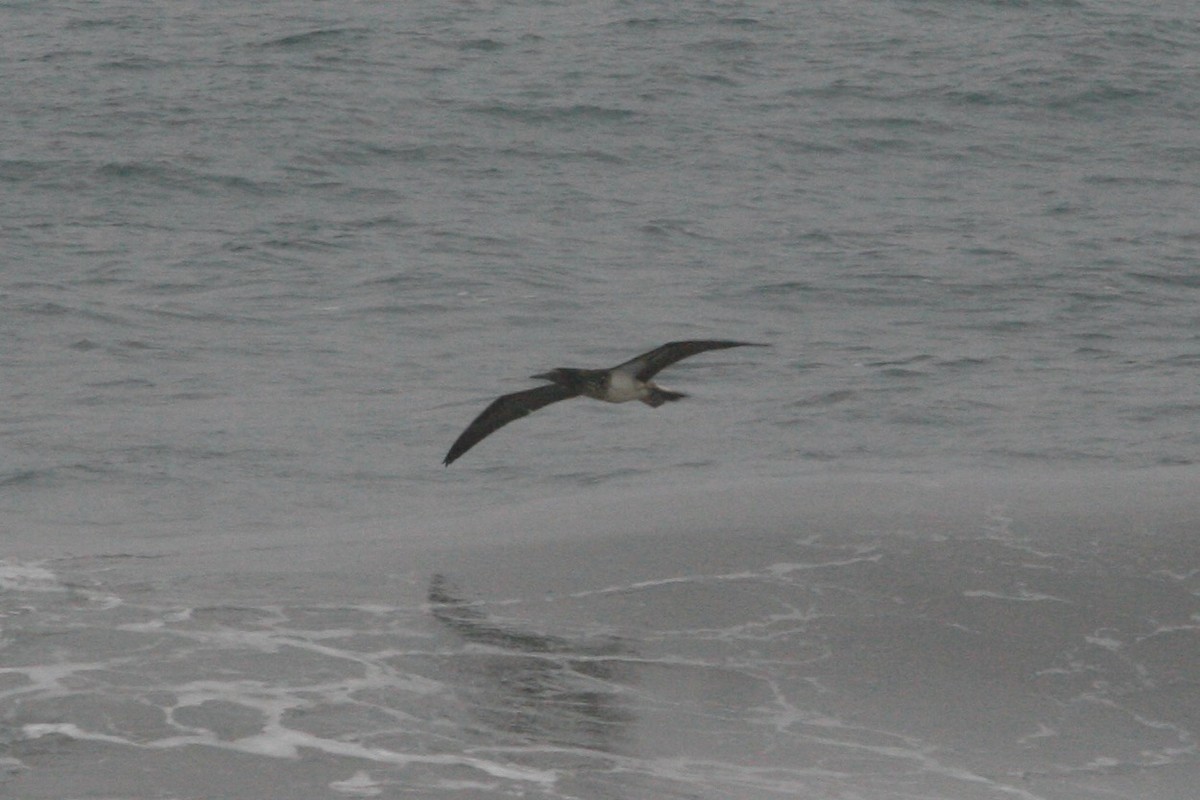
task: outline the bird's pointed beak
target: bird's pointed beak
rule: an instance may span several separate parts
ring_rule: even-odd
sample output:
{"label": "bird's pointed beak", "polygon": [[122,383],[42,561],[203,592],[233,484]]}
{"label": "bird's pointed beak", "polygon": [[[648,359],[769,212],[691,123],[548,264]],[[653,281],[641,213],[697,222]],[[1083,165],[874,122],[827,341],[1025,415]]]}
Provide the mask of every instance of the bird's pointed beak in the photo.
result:
{"label": "bird's pointed beak", "polygon": [[531,379],[546,380],[553,380],[550,373],[543,373],[541,374],[537,374],[530,376]]}

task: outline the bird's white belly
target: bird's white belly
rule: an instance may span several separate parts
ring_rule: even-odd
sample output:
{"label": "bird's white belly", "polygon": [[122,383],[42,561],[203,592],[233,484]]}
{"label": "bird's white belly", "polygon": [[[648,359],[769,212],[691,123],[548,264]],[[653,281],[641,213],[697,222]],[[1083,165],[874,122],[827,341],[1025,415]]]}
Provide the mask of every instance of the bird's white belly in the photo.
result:
{"label": "bird's white belly", "polygon": [[617,403],[640,399],[648,394],[648,389],[644,383],[637,381],[633,376],[619,371],[612,374],[607,393],[604,399],[610,402]]}

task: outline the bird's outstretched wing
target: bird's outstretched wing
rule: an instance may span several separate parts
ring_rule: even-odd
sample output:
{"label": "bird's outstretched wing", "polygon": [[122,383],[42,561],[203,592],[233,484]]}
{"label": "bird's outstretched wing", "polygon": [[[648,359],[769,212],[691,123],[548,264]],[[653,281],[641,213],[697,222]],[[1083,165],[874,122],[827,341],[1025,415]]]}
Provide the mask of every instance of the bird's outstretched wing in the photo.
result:
{"label": "bird's outstretched wing", "polygon": [[705,351],[732,348],[742,346],[768,346],[763,344],[726,340],[687,340],[667,343],[617,366],[615,369],[630,373],[639,381],[646,381],[663,369],[685,358]]}
{"label": "bird's outstretched wing", "polygon": [[464,431],[453,444],[446,456],[443,463],[448,466],[480,441],[503,426],[550,404],[576,396],[579,393],[557,384],[549,384],[532,389],[504,395],[493,401]]}

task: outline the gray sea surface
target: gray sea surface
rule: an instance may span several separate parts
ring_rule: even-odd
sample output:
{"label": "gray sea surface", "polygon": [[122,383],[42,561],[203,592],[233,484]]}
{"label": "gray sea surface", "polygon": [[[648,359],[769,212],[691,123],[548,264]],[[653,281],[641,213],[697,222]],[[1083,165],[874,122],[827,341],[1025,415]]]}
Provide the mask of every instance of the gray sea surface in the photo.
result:
{"label": "gray sea surface", "polygon": [[[410,2],[141,4],[0,2],[0,798],[690,798],[1191,800],[1200,775],[1200,18],[1184,0],[884,0],[880,2]],[[656,378],[688,399],[656,409],[577,400],[553,405],[494,433],[447,469],[440,463],[454,438],[495,396],[537,385],[526,377],[556,366],[610,366],[669,340],[714,338],[770,343],[694,356]]]}

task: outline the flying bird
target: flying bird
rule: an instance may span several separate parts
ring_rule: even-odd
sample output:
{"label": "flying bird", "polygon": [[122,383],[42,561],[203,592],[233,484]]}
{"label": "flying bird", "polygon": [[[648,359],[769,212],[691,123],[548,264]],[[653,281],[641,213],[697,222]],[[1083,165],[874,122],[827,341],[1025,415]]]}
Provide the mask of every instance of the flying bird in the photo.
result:
{"label": "flying bird", "polygon": [[706,351],[745,346],[769,346],[764,344],[725,340],[694,340],[670,342],[609,369],[558,368],[531,377],[535,379],[548,380],[549,384],[499,397],[480,413],[451,446],[443,462],[447,467],[483,439],[505,425],[553,403],[579,396],[615,403],[638,400],[653,408],[681,399],[687,395],[661,388],[650,380],[659,371],[683,359]]}

